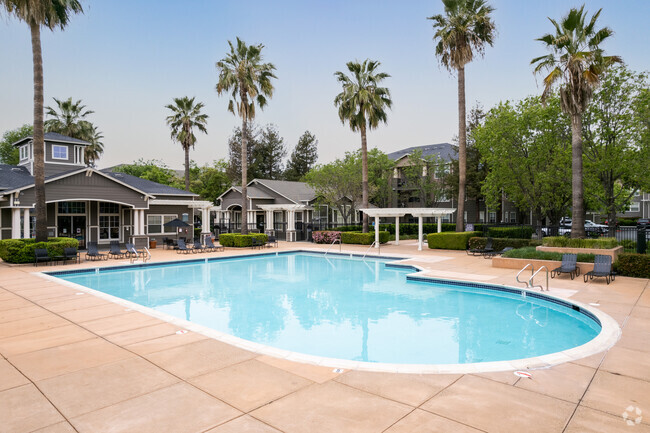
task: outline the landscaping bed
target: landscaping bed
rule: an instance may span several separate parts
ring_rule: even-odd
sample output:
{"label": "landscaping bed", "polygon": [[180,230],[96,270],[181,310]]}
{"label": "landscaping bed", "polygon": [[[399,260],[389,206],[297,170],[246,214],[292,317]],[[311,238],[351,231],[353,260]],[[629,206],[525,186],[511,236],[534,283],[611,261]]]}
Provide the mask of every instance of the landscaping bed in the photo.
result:
{"label": "landscaping bed", "polygon": [[0,258],[7,263],[19,264],[26,263],[33,263],[35,259],[34,249],[46,249],[51,258],[64,255],[64,248],[69,248],[71,247],[78,248],[79,244],[77,239],[65,237],[60,238],[50,238],[45,242],[37,242],[33,239],[10,239],[0,240]]}

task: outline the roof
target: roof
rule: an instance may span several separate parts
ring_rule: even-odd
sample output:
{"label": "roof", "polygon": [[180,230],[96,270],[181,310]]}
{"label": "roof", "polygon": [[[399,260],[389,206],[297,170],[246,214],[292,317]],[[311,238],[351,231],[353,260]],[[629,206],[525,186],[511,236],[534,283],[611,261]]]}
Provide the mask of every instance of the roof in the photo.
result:
{"label": "roof", "polygon": [[[57,133],[53,132],[46,132],[44,135],[44,140],[52,142],[59,142],[75,144],[88,146],[90,143],[86,141],[74,138]],[[33,136],[28,136],[12,144],[12,146],[18,146],[24,143],[33,139]]]}
{"label": "roof", "polygon": [[34,183],[33,178],[26,167],[9,165],[5,164],[0,164],[0,191],[5,190],[10,190]]}
{"label": "roof", "polygon": [[316,198],[316,193],[309,185],[303,182],[262,179],[254,179],[251,183],[256,182],[272,190],[297,203],[310,201]]}
{"label": "roof", "polygon": [[438,156],[445,161],[449,161],[456,158],[457,152],[456,146],[445,142],[444,143],[432,144],[420,146],[415,146],[396,151],[388,154],[387,155],[390,159],[396,161],[412,153],[416,150],[422,150],[422,157],[433,156]]}
{"label": "roof", "polygon": [[134,188],[142,191],[148,194],[155,195],[174,195],[197,196],[197,194],[169,186],[161,184],[124,173],[114,172],[102,170],[102,173],[116,180],[124,183]]}
{"label": "roof", "polygon": [[[253,185],[249,185],[247,188],[247,197],[254,199],[273,199],[274,197],[268,194],[268,193]],[[241,194],[241,186],[238,185],[231,188]]]}

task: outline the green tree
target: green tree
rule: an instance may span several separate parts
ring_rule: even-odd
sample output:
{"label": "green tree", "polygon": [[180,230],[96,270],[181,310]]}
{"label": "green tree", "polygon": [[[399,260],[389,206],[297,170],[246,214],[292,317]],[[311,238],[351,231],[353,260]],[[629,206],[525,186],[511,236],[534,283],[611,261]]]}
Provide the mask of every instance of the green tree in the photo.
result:
{"label": "green tree", "polygon": [[33,125],[26,124],[13,130],[6,131],[3,135],[0,144],[0,162],[9,165],[17,165],[19,162],[19,149],[13,146],[13,143],[33,135]]}
{"label": "green tree", "polygon": [[91,110],[86,110],[86,106],[81,104],[81,100],[73,102],[71,97],[65,100],[53,98],[57,105],[56,109],[50,106],[46,107],[46,115],[51,116],[44,124],[45,132],[55,132],[70,137],[88,141],[93,127],[92,123],[86,119],[87,116],[95,112]]}
{"label": "green tree", "polygon": [[448,70],[457,72],[458,86],[458,117],[459,121],[458,132],[459,153],[458,158],[458,176],[459,180],[456,231],[464,231],[464,211],[466,191],[467,164],[466,145],[466,113],[465,80],[465,66],[473,60],[475,54],[483,55],[486,43],[492,46],[496,30],[490,14],[495,10],[483,0],[443,0],[445,15],[440,14],[427,18],[433,21],[434,35],[433,41],[437,41],[435,52],[441,64]]}
{"label": "green tree", "polygon": [[100,157],[104,150],[103,137],[102,133],[98,131],[94,125],[92,125],[87,140],[91,145],[86,146],[84,155],[87,166],[92,167],[96,167],[96,162]]}
{"label": "green tree", "polygon": [[372,148],[368,153],[368,177],[370,200],[371,203],[381,208],[391,207],[393,199],[393,190],[390,182],[393,170],[395,166],[395,162],[389,158],[385,153],[376,148]]}
{"label": "green tree", "polygon": [[190,148],[194,148],[196,141],[196,137],[194,133],[195,128],[207,135],[206,127],[208,115],[201,113],[201,109],[205,106],[202,102],[195,103],[195,97],[190,98],[186,96],[181,98],[174,98],[174,103],[166,106],[173,113],[167,117],[166,121],[171,130],[171,139],[181,144],[184,151],[185,159],[185,190],[190,191],[190,165],[189,152]]}
{"label": "green tree", "polygon": [[[240,127],[235,127],[232,134],[228,140],[228,160],[227,175],[233,184],[239,184],[242,179],[242,154],[241,150],[242,136],[242,131]],[[261,134],[261,129],[251,121],[246,128],[246,144],[247,148],[246,155],[247,177],[253,179],[259,177],[255,166],[255,150],[259,143]]]}
{"label": "green tree", "polygon": [[213,161],[212,165],[207,164],[197,168],[195,178],[192,179],[191,186],[191,191],[200,195],[202,199],[215,203],[217,198],[231,186],[231,182],[226,173],[228,163],[223,160]]}
{"label": "green tree", "polygon": [[572,220],[571,237],[583,239],[586,235],[584,225],[585,218],[583,176],[583,166],[582,115],[586,110],[592,97],[593,89],[599,84],[604,67],[614,62],[621,62],[618,56],[605,56],[601,44],[614,33],[607,26],[596,30],[596,24],[602,8],[586,23],[587,15],[583,6],[579,9],[572,8],[566,16],[559,22],[549,18],[555,29],[555,34],[547,34],[536,40],[542,42],[551,53],[547,55],[535,58],[530,62],[535,65],[534,74],[550,71],[544,78],[544,90],[542,96],[542,103],[546,99],[556,84],[561,82],[559,90],[562,110],[571,118],[572,142]]}
{"label": "green tree", "polygon": [[317,149],[318,141],[314,135],[308,131],[304,131],[306,132],[300,137],[296,146],[292,152],[288,161],[284,175],[284,179],[292,181],[300,181],[314,166],[318,158],[318,153]]}
{"label": "green tree", "polygon": [[256,103],[262,110],[267,103],[267,98],[272,97],[274,88],[270,79],[277,77],[273,73],[275,66],[270,63],[263,63],[262,52],[263,44],[249,46],[238,37],[236,46],[229,40],[230,52],[224,58],[216,63],[219,76],[216,88],[219,95],[225,92],[229,92],[231,98],[227,109],[235,115],[235,105],[238,115],[242,118],[241,137],[241,159],[242,221],[241,230],[242,234],[247,234],[248,230],[247,209],[248,211],[247,181],[247,124],[254,119]]}
{"label": "green tree", "polygon": [[258,177],[265,179],[278,180],[283,177],[283,161],[287,152],[284,144],[284,140],[280,135],[276,126],[268,124],[263,130],[259,141],[254,148],[254,164]]}
{"label": "green tree", "polygon": [[489,170],[482,189],[489,207],[496,208],[504,195],[520,210],[532,209],[534,218],[539,221],[545,216],[550,218],[553,224],[557,224],[569,207],[571,195],[570,185],[566,182],[570,168],[570,129],[566,117],[561,113],[559,97],[548,97],[546,106],[540,105],[540,97],[529,97],[513,105],[509,102],[501,103],[489,111],[483,124],[473,132],[483,162],[487,164]]}
{"label": "green tree", "polygon": [[[610,230],[614,231],[616,226],[616,213],[625,210],[635,191],[650,189],[650,177],[647,172],[650,162],[650,147],[647,140],[644,144],[643,136],[648,133],[648,121],[647,114],[648,100],[644,90],[648,90],[647,74],[638,74],[631,71],[624,66],[609,67],[603,74],[602,84],[594,93],[592,102],[583,116],[584,153],[586,197],[607,214]],[[645,106],[646,115],[642,114],[644,109]]]}
{"label": "green tree", "polygon": [[[387,123],[387,117],[386,110],[392,106],[392,102],[389,89],[380,86],[381,82],[391,76],[385,73],[377,72],[380,62],[367,59],[361,63],[354,61],[346,64],[350,77],[339,71],[334,74],[342,87],[342,92],[337,95],[334,102],[338,109],[339,118],[343,124],[348,123],[352,131],[359,131],[361,135],[362,173],[362,207],[367,208],[369,204],[368,172],[367,129],[376,129],[380,122]],[[368,232],[368,216],[363,214],[363,233]]]}
{"label": "green tree", "polygon": [[43,26],[53,31],[57,27],[63,30],[69,21],[71,14],[83,12],[81,4],[76,0],[0,0],[0,5],[10,15],[26,23],[30,27],[33,63],[34,101],[33,149],[34,155],[34,165],[33,172],[35,184],[34,190],[35,194],[35,212],[36,216],[35,237],[37,242],[47,241],[47,214],[44,181],[45,177],[44,164],[44,136],[43,113],[43,76],[42,53],[40,31]]}
{"label": "green tree", "polygon": [[406,180],[407,195],[421,204],[417,207],[431,207],[438,203],[444,195],[446,190],[444,182],[442,180],[445,164],[441,159],[434,155],[422,156],[422,149],[415,149],[409,156],[409,165],[402,167],[402,171]]}
{"label": "green tree", "polygon": [[146,160],[140,159],[130,164],[124,164],[114,167],[112,171],[128,174],[165,185],[172,186],[176,188],[183,188],[183,181],[177,175],[175,171],[171,169],[163,162],[159,160]]}

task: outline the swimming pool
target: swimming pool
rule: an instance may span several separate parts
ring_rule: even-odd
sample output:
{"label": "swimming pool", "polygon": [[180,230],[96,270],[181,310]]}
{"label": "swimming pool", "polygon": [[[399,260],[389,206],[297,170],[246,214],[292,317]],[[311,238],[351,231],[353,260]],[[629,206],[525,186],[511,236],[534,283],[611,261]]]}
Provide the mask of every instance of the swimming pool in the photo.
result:
{"label": "swimming pool", "polygon": [[591,313],[566,302],[531,293],[523,298],[521,290],[486,285],[424,279],[412,276],[416,268],[390,264],[395,259],[353,257],[302,252],[293,252],[204,260],[50,273],[58,278],[144,306],[159,312],[246,340],[286,351],[321,357],[372,363],[408,364],[467,364],[532,358],[567,350],[587,343],[599,334],[602,325]]}

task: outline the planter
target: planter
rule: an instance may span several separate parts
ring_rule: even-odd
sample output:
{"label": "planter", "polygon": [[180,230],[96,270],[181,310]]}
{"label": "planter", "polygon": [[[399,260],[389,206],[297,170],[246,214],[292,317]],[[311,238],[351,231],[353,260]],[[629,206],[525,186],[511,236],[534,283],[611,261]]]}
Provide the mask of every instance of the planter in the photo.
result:
{"label": "planter", "polygon": [[149,243],[150,250],[151,249],[155,249],[157,246],[157,241],[155,240],[151,240]]}
{"label": "planter", "polygon": [[[530,259],[512,258],[498,257],[494,257],[492,260],[492,266],[498,268],[517,269],[521,269],[529,263],[533,266],[535,270],[539,269],[542,266],[546,266],[549,271],[561,266],[561,261]],[[593,263],[578,262],[577,265],[579,267],[582,274],[593,270]]]}
{"label": "planter", "polygon": [[612,263],[616,261],[618,257],[618,255],[624,252],[624,247],[620,246],[610,249],[586,248],[555,247],[537,246],[536,249],[538,251],[555,252],[569,254],[584,254],[605,255],[609,255],[612,259]]}

